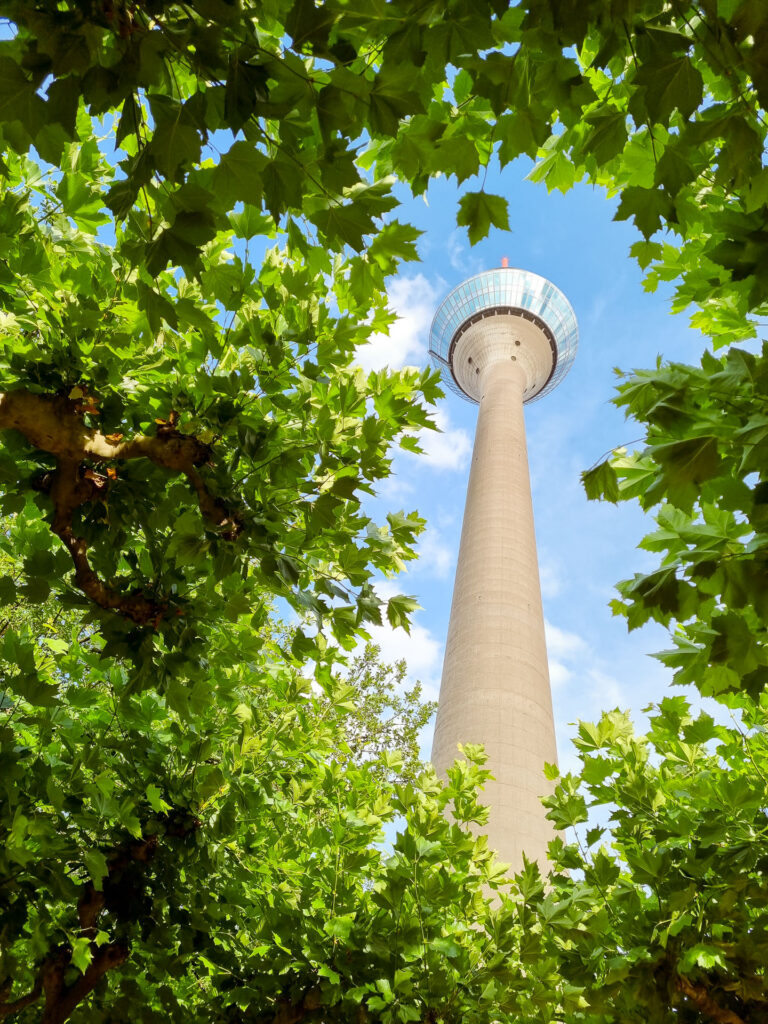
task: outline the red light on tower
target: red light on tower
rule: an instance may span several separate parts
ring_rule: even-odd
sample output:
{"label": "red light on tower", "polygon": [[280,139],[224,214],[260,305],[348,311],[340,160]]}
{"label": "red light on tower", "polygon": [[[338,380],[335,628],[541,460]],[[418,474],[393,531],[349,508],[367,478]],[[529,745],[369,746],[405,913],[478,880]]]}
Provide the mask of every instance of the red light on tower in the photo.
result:
{"label": "red light on tower", "polygon": [[504,256],[503,258],[502,256],[501,267],[504,268],[508,268],[509,266],[509,261],[508,257]]}

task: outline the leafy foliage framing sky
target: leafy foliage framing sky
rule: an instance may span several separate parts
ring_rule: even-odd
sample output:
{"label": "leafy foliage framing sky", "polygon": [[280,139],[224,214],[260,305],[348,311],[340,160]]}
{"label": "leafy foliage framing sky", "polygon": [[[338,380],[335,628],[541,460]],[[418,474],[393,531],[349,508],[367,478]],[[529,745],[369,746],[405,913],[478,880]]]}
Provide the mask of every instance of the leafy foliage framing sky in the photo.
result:
{"label": "leafy foliage framing sky", "polygon": [[[767,303],[764,158],[768,11],[759,0],[472,3],[204,3],[1,3],[12,36],[0,43],[2,385],[0,477],[9,561],[0,590],[9,615],[2,641],[6,813],[4,859],[8,896],[0,1015],[29,1020],[163,1019],[180,1011],[216,1021],[309,1019],[454,1020],[759,1020],[765,1013],[762,904],[764,621],[763,355],[706,356],[701,368],[665,366],[626,381],[617,399],[649,430],[646,451],[613,459],[585,476],[593,495],[661,505],[659,530],[646,544],[663,556],[659,570],[623,585],[620,607],[633,626],[652,616],[673,627],[675,651],[663,656],[688,681],[737,705],[746,731],[719,731],[675,702],[663,704],[649,738],[638,741],[619,717],[582,730],[583,776],[561,779],[550,812],[563,827],[583,822],[587,803],[615,803],[613,851],[557,844],[550,888],[526,868],[515,899],[490,912],[481,892],[504,875],[461,824],[483,818],[472,792],[483,776],[474,750],[442,790],[433,776],[400,781],[351,762],[340,772],[353,698],[330,668],[382,612],[371,585],[374,572],[393,573],[411,556],[421,520],[399,512],[379,527],[361,513],[359,496],[388,474],[393,443],[412,449],[437,388],[429,371],[363,374],[351,365],[355,348],[388,322],[384,279],[415,254],[416,231],[393,218],[395,179],[419,195],[437,173],[465,182],[494,160],[537,159],[533,178],[563,191],[582,178],[607,186],[642,235],[632,252],[654,281],[676,281],[675,304],[720,345],[751,337]],[[481,187],[463,196],[457,215],[473,242],[508,223],[505,200]],[[281,597],[306,618],[302,629],[276,636],[269,609]],[[320,721],[301,669],[311,661],[337,719]],[[395,811],[406,823],[388,860],[372,844]],[[406,624],[413,601],[394,597],[385,610],[392,625]]]}

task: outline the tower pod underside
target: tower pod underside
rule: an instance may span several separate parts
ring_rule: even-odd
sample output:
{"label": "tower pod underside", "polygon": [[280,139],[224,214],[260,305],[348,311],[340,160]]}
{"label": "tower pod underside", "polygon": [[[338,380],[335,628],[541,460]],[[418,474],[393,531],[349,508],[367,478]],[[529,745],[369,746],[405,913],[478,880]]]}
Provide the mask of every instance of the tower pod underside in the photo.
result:
{"label": "tower pod underside", "polygon": [[481,396],[484,371],[491,365],[501,360],[511,359],[519,361],[527,379],[524,395],[524,402],[534,401],[553,390],[568,371],[574,359],[578,342],[578,329],[575,315],[569,302],[556,286],[537,274],[515,268],[497,268],[471,277],[449,293],[436,312],[430,331],[430,352],[447,387],[467,400],[477,403]]}

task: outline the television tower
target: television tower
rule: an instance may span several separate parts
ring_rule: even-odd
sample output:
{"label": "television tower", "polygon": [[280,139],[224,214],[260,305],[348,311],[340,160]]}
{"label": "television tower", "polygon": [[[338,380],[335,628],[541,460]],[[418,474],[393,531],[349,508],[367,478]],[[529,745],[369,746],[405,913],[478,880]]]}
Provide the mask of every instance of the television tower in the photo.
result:
{"label": "television tower", "polygon": [[548,394],[566,374],[575,357],[578,335],[576,317],[567,299],[552,283],[533,273],[508,267],[506,258],[502,267],[473,276],[449,293],[436,312],[430,332],[430,351],[449,389],[479,406],[445,654],[432,756],[435,769],[442,775],[458,755],[458,743],[484,744],[494,781],[487,783],[482,796],[491,811],[486,830],[491,848],[516,871],[522,867],[522,853],[545,866],[548,843],[556,834],[539,799],[550,789],[543,774],[545,762],[555,763],[557,758],[527,456],[523,406]]}

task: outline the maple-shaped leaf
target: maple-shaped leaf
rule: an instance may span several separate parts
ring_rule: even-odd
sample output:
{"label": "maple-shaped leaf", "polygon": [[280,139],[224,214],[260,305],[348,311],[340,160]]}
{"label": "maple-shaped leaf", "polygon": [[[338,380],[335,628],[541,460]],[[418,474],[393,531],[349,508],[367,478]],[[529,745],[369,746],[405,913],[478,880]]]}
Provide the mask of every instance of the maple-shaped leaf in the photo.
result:
{"label": "maple-shaped leaf", "polygon": [[663,55],[654,61],[643,64],[635,75],[634,82],[639,88],[630,101],[629,108],[634,117],[641,122],[647,119],[656,124],[668,125],[675,109],[686,118],[690,117],[701,103],[703,95],[703,82],[702,75],[687,55]]}
{"label": "maple-shaped leaf", "polygon": [[416,598],[403,595],[396,595],[387,601],[387,617],[391,625],[396,628],[402,626],[408,632],[410,632],[410,614],[421,606]]}
{"label": "maple-shaped leaf", "polygon": [[239,202],[255,206],[263,193],[262,174],[268,162],[267,158],[248,141],[242,140],[234,143],[222,157],[214,173],[213,180],[217,195],[228,208]]}
{"label": "maple-shaped leaf", "polygon": [[533,158],[549,136],[550,126],[544,117],[538,116],[530,109],[521,108],[503,115],[497,122],[497,135],[500,139],[498,154],[502,165],[509,163],[523,153]]}
{"label": "maple-shaped leaf", "polygon": [[468,227],[469,241],[473,245],[489,234],[491,226],[497,227],[501,230],[509,230],[508,209],[507,200],[500,196],[481,191],[467,193],[460,199],[457,220],[458,225]]}
{"label": "maple-shaped leaf", "polygon": [[330,243],[337,245],[349,245],[359,253],[364,249],[364,236],[373,231],[375,225],[369,214],[364,211],[362,204],[353,203],[331,205],[310,215],[310,220]]}
{"label": "maple-shaped leaf", "polygon": [[662,189],[649,189],[631,185],[623,190],[619,206],[614,216],[614,220],[625,220],[632,217],[640,230],[647,239],[662,227],[663,222],[674,220],[674,207],[670,198]]}
{"label": "maple-shaped leaf", "polygon": [[615,503],[619,497],[619,490],[618,479],[616,471],[608,460],[604,460],[594,468],[582,473],[582,481],[588,500],[606,500]]}
{"label": "maple-shaped leaf", "polygon": [[583,151],[590,154],[601,164],[608,162],[624,149],[628,137],[625,112],[610,108],[607,110],[599,109],[591,114],[587,115],[584,121],[590,127],[582,143]]}

